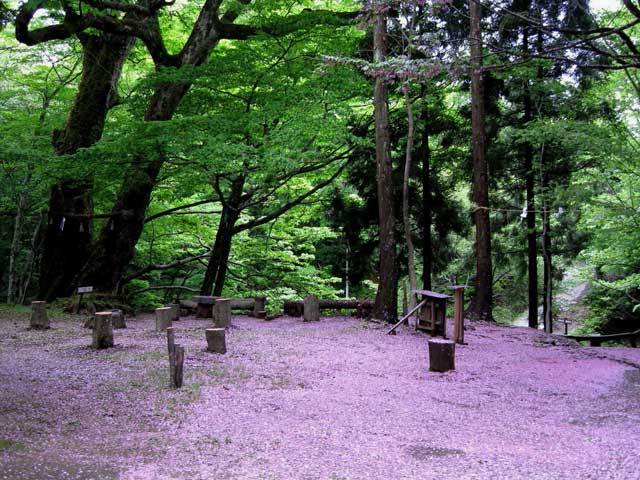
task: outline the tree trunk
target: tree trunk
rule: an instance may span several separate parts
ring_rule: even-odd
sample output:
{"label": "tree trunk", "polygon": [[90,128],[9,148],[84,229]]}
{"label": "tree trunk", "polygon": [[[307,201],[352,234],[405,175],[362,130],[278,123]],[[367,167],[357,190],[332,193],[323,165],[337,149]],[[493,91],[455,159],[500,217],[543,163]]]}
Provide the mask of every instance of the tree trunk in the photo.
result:
{"label": "tree trunk", "polygon": [[223,207],[214,244],[200,291],[200,295],[211,295],[213,290],[213,296],[221,296],[224,286],[233,236],[235,235],[234,228],[239,217],[240,213],[241,198],[246,177],[241,174],[231,182],[231,191],[228,199],[219,199],[223,202]]}
{"label": "tree trunk", "polygon": [[[531,144],[527,143],[524,150],[524,163],[526,190],[526,203],[527,213],[526,217],[527,229],[528,286],[528,324],[530,328],[538,329],[538,282],[537,259],[536,218],[535,207],[535,176],[533,168],[533,148]],[[525,80],[524,97],[524,109],[523,122],[526,126],[533,119],[532,98],[528,80]],[[529,54],[529,28],[525,26],[523,29],[523,55],[528,58]]]}
{"label": "tree trunk", "polygon": [[31,237],[30,250],[25,263],[24,272],[24,278],[21,283],[19,298],[18,304],[24,304],[26,296],[28,292],[32,276],[34,271],[37,267],[38,245],[38,240],[40,237],[41,226],[43,218],[43,214],[39,214],[38,218]]}
{"label": "tree trunk", "polygon": [[423,239],[422,244],[423,269],[422,274],[423,290],[432,290],[431,274],[432,272],[432,249],[431,234],[432,214],[431,210],[430,159],[431,153],[429,145],[428,110],[428,104],[426,96],[426,90],[423,84],[421,88],[421,95],[423,103],[423,107],[421,113],[421,119],[423,123],[422,138],[419,152],[422,166],[422,205],[423,209],[422,228]]}
{"label": "tree trunk", "polygon": [[417,288],[414,255],[414,247],[412,237],[410,214],[409,183],[411,172],[412,158],[412,154],[414,143],[415,130],[414,123],[414,118],[409,86],[406,82],[403,86],[403,91],[408,123],[407,142],[405,156],[405,161],[403,181],[403,197],[402,210],[406,244],[407,244],[407,264],[409,280],[409,303],[408,308],[413,308],[416,304],[416,300],[414,292]]}
{"label": "tree trunk", "polygon": [[481,29],[481,5],[474,0],[470,0],[471,87],[472,132],[473,144],[472,152],[473,162],[473,199],[474,209],[476,266],[475,293],[469,315],[472,319],[488,321],[492,320],[492,304],[493,284],[491,249],[491,237],[488,186],[488,164],[486,159],[484,91],[483,78],[483,59]]}
{"label": "tree trunk", "polygon": [[[74,286],[72,281],[87,260],[92,235],[91,214],[93,210],[91,194],[92,182],[90,178],[63,179],[50,190],[48,221],[45,229],[40,274],[40,297],[47,300],[71,294]],[[54,131],[53,144],[58,155],[72,154],[95,143],[101,138],[107,113],[117,100],[117,83],[123,66],[133,42],[131,38],[106,34],[96,35],[80,35],[84,55],[82,76],[73,106],[63,130]]]}
{"label": "tree trunk", "polygon": [[14,220],[14,226],[13,235],[9,255],[8,279],[7,292],[7,303],[10,304],[14,302],[14,286],[17,286],[17,275],[16,262],[20,249],[23,225],[24,211],[26,207],[26,192],[24,189],[27,185],[29,176],[25,176],[25,181],[22,182],[23,189],[19,192],[16,207],[16,214]]}
{"label": "tree trunk", "polygon": [[[553,289],[552,266],[551,240],[550,231],[550,215],[548,209],[548,203],[543,199],[542,206],[543,223],[542,240],[543,264],[543,293],[544,297],[543,308],[544,331],[548,333],[553,333],[553,320],[552,307]],[[547,182],[543,174],[543,195],[546,190]]]}
{"label": "tree trunk", "polygon": [[[387,87],[385,79],[379,75],[375,78],[374,99],[377,190],[379,221],[379,280],[374,309],[374,317],[393,324],[397,321],[397,281],[395,219],[393,192],[392,165],[390,156],[389,117],[387,99]],[[381,12],[376,15],[374,27],[374,59],[377,64],[384,61],[386,54],[387,31],[385,14]]]}
{"label": "tree trunk", "polygon": [[97,240],[92,244],[90,256],[77,278],[75,284],[92,285],[99,291],[116,291],[123,274],[135,254],[135,247],[143,229],[146,210],[162,164],[162,152],[157,152],[158,157],[154,159],[147,159],[141,156],[136,163],[126,175],[118,197],[111,211],[111,216],[103,228]]}

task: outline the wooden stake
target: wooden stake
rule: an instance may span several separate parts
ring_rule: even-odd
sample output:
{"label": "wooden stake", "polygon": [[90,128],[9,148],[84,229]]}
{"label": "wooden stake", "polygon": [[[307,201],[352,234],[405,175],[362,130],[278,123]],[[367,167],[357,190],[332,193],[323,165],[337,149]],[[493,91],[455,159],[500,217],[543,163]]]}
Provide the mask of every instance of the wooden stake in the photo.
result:
{"label": "wooden stake", "polygon": [[176,344],[173,356],[174,358],[174,362],[173,375],[171,376],[172,388],[181,388],[183,383],[184,352],[184,347],[180,345]]}
{"label": "wooden stake", "polygon": [[167,335],[167,342],[168,352],[170,356],[172,353],[175,349],[175,338],[174,327],[169,327],[166,329]]}

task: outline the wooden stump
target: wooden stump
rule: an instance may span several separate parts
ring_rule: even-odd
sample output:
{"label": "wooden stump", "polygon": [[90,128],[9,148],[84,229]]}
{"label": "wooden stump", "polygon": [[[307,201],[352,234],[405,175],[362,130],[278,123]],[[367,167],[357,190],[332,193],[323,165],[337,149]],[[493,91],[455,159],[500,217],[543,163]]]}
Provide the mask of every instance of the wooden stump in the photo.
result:
{"label": "wooden stump", "polygon": [[171,309],[171,315],[170,313],[171,320],[172,322],[179,321],[180,319],[180,305],[178,304],[168,304],[164,306]]}
{"label": "wooden stump", "polygon": [[167,328],[171,326],[171,309],[167,307],[163,307],[155,309],[156,321],[156,332],[164,332]]}
{"label": "wooden stump", "polygon": [[430,371],[437,372],[444,372],[455,369],[455,364],[454,360],[455,354],[455,343],[450,340],[436,338],[428,339],[429,349]]}
{"label": "wooden stump", "polygon": [[210,296],[194,296],[193,301],[197,304],[196,309],[196,318],[212,318],[212,309],[215,302],[218,297]]}
{"label": "wooden stump", "polygon": [[112,311],[112,325],[113,329],[122,329],[126,328],[126,323],[124,315],[122,311],[123,310],[116,309]]}
{"label": "wooden stump", "polygon": [[87,311],[89,315],[86,321],[85,320],[84,328],[88,328],[93,329],[94,327],[96,309],[94,304],[90,302],[87,308]]}
{"label": "wooden stump", "polygon": [[213,307],[213,321],[216,327],[224,328],[229,326],[231,322],[231,299],[225,298],[218,298],[215,303]]}
{"label": "wooden stump", "polygon": [[209,328],[205,330],[206,335],[207,347],[207,351],[215,353],[224,354],[226,353],[226,349],[225,328]]}
{"label": "wooden stump", "polygon": [[304,298],[303,318],[305,322],[312,321],[319,321],[320,315],[319,301],[316,296],[309,295]]}
{"label": "wooden stump", "polygon": [[263,319],[267,320],[267,312],[263,310],[261,311],[254,312],[253,316],[258,319]]}
{"label": "wooden stump", "polygon": [[184,347],[180,345],[175,344],[173,352],[171,352],[169,356],[170,362],[170,388],[181,388],[183,381],[184,352]]}
{"label": "wooden stump", "polygon": [[264,318],[266,317],[260,316],[265,311],[266,297],[261,296],[263,297],[254,297],[253,316],[257,318]]}
{"label": "wooden stump", "polygon": [[49,319],[46,310],[46,301],[31,301],[30,329],[42,330],[49,329],[50,325]]}
{"label": "wooden stump", "polygon": [[92,347],[96,349],[106,349],[114,346],[112,323],[112,311],[104,311],[102,312],[97,312],[95,316],[93,332],[93,338]]}

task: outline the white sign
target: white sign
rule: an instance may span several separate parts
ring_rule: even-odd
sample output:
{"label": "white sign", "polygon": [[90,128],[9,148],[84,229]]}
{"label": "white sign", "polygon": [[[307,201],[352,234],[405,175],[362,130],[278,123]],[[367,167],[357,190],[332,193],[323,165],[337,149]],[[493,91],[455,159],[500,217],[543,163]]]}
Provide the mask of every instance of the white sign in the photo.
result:
{"label": "white sign", "polygon": [[93,291],[93,287],[91,286],[87,286],[85,287],[78,287],[77,291],[78,293],[79,294],[90,293]]}

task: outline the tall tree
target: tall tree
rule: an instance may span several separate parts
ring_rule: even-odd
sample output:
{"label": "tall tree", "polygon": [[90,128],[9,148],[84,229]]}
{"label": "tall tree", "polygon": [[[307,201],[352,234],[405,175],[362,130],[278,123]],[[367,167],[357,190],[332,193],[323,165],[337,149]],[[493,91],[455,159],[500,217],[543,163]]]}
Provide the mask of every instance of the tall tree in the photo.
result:
{"label": "tall tree", "polygon": [[483,57],[481,24],[482,8],[480,3],[475,0],[469,0],[470,22],[470,48],[472,133],[472,151],[473,173],[472,197],[474,209],[476,266],[475,291],[469,314],[473,319],[489,321],[493,319],[492,315],[493,289],[493,279],[491,249],[491,233],[489,203],[489,191],[488,164],[486,156],[485,135],[485,108]]}
{"label": "tall tree", "polygon": [[[386,322],[395,322],[397,318],[397,287],[398,281],[396,255],[395,220],[395,213],[393,191],[392,167],[390,153],[389,118],[386,78],[382,75],[377,75],[375,79],[374,92],[374,102],[377,192],[378,200],[379,232],[379,273],[378,286],[374,306],[374,316]],[[373,31],[374,61],[379,64],[385,61],[387,49],[387,22],[384,2],[378,1],[375,5],[375,17]]]}
{"label": "tall tree", "polygon": [[[306,10],[290,16],[284,21],[279,18],[275,25],[257,26],[235,24],[244,4],[249,4],[250,0],[227,5],[226,11],[221,12],[222,0],[207,0],[203,5],[182,49],[176,54],[169,53],[160,27],[161,10],[169,4],[162,1],[143,5],[93,1],[86,2],[96,10],[87,12],[65,3],[51,6],[54,19],[64,18],[61,22],[30,30],[30,24],[36,12],[44,7],[44,1],[30,2],[23,5],[16,20],[16,37],[28,45],[55,39],[65,39],[91,29],[110,34],[139,38],[146,46],[157,69],[169,68],[196,67],[205,63],[213,50],[222,39],[244,40],[260,32],[278,35],[319,23],[339,25],[348,23],[355,14],[330,12],[325,10]],[[109,219],[90,247],[90,254],[75,277],[71,284],[91,284],[102,290],[116,290],[124,272],[133,257],[135,247],[143,228],[146,210],[165,159],[160,143],[153,150],[140,151],[124,173],[122,184],[110,212],[106,215]],[[180,103],[191,87],[191,82],[180,79],[157,86],[143,116],[146,122],[160,122],[170,120],[176,112]],[[87,213],[83,213],[72,218],[86,218]],[[80,231],[79,225],[73,230]]]}

